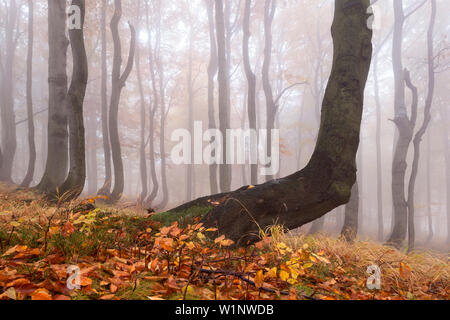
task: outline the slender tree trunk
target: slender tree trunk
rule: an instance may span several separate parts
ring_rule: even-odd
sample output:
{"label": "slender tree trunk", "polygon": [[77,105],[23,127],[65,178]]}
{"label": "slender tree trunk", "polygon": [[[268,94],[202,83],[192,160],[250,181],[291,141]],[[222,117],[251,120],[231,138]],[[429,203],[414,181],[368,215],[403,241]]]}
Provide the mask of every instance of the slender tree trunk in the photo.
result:
{"label": "slender tree trunk", "polygon": [[[215,99],[214,95],[215,87],[214,79],[217,73],[218,67],[218,62],[216,38],[215,33],[214,10],[214,0],[205,0],[207,10],[209,27],[210,47],[210,59],[208,67],[208,129],[216,129],[215,112]],[[209,172],[210,190],[211,194],[216,194],[220,191],[218,190],[217,171],[217,163],[212,163],[214,164],[209,165]],[[212,155],[215,159],[215,149]],[[210,143],[214,143],[213,139]]]}
{"label": "slender tree trunk", "polygon": [[415,241],[414,207],[415,199],[415,184],[418,172],[420,156],[420,145],[424,134],[425,134],[431,119],[431,110],[433,99],[435,82],[434,63],[434,58],[433,35],[436,16],[436,0],[431,0],[431,15],[429,27],[427,35],[428,57],[428,94],[425,102],[424,115],[424,119],[422,125],[416,134],[413,141],[414,149],[414,154],[411,174],[408,187],[408,198],[407,202],[408,210],[408,250],[410,251],[414,249]]}
{"label": "slender tree trunk", "polygon": [[[150,163],[150,171],[152,188],[150,193],[144,203],[148,206],[152,204],[157,195],[159,187],[156,170],[155,158],[154,135],[154,122],[155,114],[159,106],[159,99],[156,78],[154,62],[154,57],[153,46],[151,40],[151,34],[149,12],[149,5],[147,0],[146,3],[146,24],[148,37],[149,63],[151,78],[153,98],[152,104],[149,113],[149,141]],[[159,42],[159,37],[156,38]],[[159,47],[159,45],[157,42],[157,46]]]}
{"label": "slender tree trunk", "polygon": [[427,207],[428,229],[428,235],[426,241],[427,244],[430,243],[434,236],[433,225],[432,213],[431,200],[432,202],[431,195],[431,141],[430,137],[431,133],[429,132],[428,131],[427,138],[427,151],[426,155],[427,159],[426,163],[427,171],[426,185],[427,199]]}
{"label": "slender tree trunk", "polygon": [[384,235],[383,206],[383,195],[382,188],[383,184],[382,177],[382,168],[381,145],[381,106],[379,94],[378,71],[378,57],[379,56],[375,55],[373,65],[374,88],[375,92],[376,112],[376,146],[377,168],[377,209],[378,231],[378,241],[383,241]]}
{"label": "slender tree trunk", "polygon": [[[245,5],[243,28],[244,35],[243,40],[243,56],[245,72],[248,84],[248,94],[247,101],[249,125],[249,129],[256,131],[256,77],[252,69],[250,64],[249,49],[249,45],[251,33],[250,32],[250,22],[251,8],[252,0],[246,0]],[[258,182],[258,178],[257,173],[258,166],[255,159],[253,159],[255,163],[252,162],[251,167],[251,184],[255,186]],[[256,141],[250,141],[250,154],[252,155],[257,154],[257,150],[258,142],[256,138]]]}
{"label": "slender tree trunk", "polygon": [[442,129],[442,134],[444,151],[446,178],[446,195],[445,199],[446,203],[447,221],[447,247],[450,247],[450,131],[448,125],[450,121],[450,117],[449,117],[447,109],[447,105],[442,104],[440,110]]}
{"label": "slender tree trunk", "polygon": [[2,87],[3,91],[1,94],[2,101],[0,106],[1,122],[1,132],[3,152],[3,160],[2,165],[0,168],[0,181],[12,183],[12,171],[17,145],[14,105],[14,57],[17,44],[15,37],[16,24],[18,16],[18,12],[16,0],[11,0],[9,3],[9,7],[6,21],[5,40],[5,54],[4,73],[2,76]]}
{"label": "slender tree trunk", "polygon": [[32,0],[28,0],[28,39],[27,62],[27,74],[26,91],[27,111],[28,135],[29,155],[29,159],[27,171],[24,179],[21,184],[22,187],[29,187],[33,180],[35,168],[36,158],[35,133],[34,120],[33,110],[32,89],[32,83],[33,71],[32,67],[33,61],[33,51],[34,35],[33,31],[34,23],[34,6]]}
{"label": "slender tree trunk", "polygon": [[370,66],[372,51],[371,41],[372,31],[367,28],[367,11],[370,1],[366,0],[355,1],[335,0],[335,15],[332,27],[334,50],[333,66],[323,102],[321,126],[315,150],[308,165],[302,170],[282,179],[268,182],[253,188],[244,187],[232,192],[198,199],[172,210],[174,212],[207,203],[207,199],[221,199],[222,202],[203,217],[204,226],[217,226],[218,232],[211,237],[223,234],[228,238],[235,241],[237,245],[244,245],[258,240],[260,230],[264,230],[275,223],[284,225],[288,229],[297,228],[322,216],[337,207],[349,201],[352,187],[356,180],[356,157],[359,141],[365,86]]}
{"label": "slender tree trunk", "polygon": [[69,125],[70,159],[70,168],[67,178],[60,188],[60,193],[64,195],[66,193],[65,199],[70,200],[77,198],[81,193],[84,187],[86,176],[85,147],[85,132],[83,114],[83,105],[86,91],[88,75],[88,65],[86,52],[84,42],[84,34],[85,0],[73,0],[72,3],[80,8],[81,20],[81,29],[69,29],[69,37],[72,51],[73,65],[72,80],[64,103],[65,107],[68,112]]}
{"label": "slender tree trunk", "polygon": [[403,8],[403,0],[393,1],[395,20],[393,38],[392,61],[393,65],[395,88],[395,94],[394,103],[395,117],[394,122],[398,131],[398,138],[395,147],[392,169],[392,191],[394,215],[394,224],[392,232],[387,242],[399,248],[406,237],[407,225],[407,207],[405,195],[405,178],[407,165],[406,160],[410,143],[412,139],[413,129],[408,118],[405,102],[405,91],[404,74],[402,62],[402,53],[403,27],[405,19]]}
{"label": "slender tree trunk", "polygon": [[124,187],[124,173],[118,126],[118,111],[121,92],[132,69],[134,61],[135,47],[135,40],[136,36],[134,27],[130,24],[129,25],[131,32],[130,50],[126,67],[122,75],[121,74],[122,57],[121,56],[121,44],[118,27],[122,14],[122,4],[121,0],[115,0],[115,11],[110,25],[113,39],[114,51],[111,93],[109,119],[109,130],[112,152],[112,156],[114,167],[114,187],[109,200],[112,202],[119,200],[122,195]]}
{"label": "slender tree trunk", "polygon": [[345,215],[344,224],[342,228],[341,235],[342,238],[349,242],[353,242],[356,238],[358,232],[359,216],[358,218],[359,206],[359,195],[358,180],[352,188],[350,200],[345,207]]}
{"label": "slender tree trunk", "polygon": [[109,196],[111,191],[112,176],[111,159],[111,149],[109,136],[108,113],[107,90],[107,54],[106,31],[106,22],[107,0],[102,0],[101,19],[101,109],[103,145],[105,170],[105,180],[103,186],[97,193]]}
{"label": "slender tree trunk", "polygon": [[[193,47],[194,35],[193,31],[192,18],[189,11],[189,20],[190,24],[189,37],[188,69],[187,79],[188,103],[188,126],[191,136],[193,136],[194,128],[194,108],[193,104],[194,102],[193,81],[192,77],[193,59]],[[191,201],[193,198],[193,182],[194,160],[194,139],[191,139],[191,155],[190,164],[186,164],[186,201]]]}
{"label": "slender tree trunk", "polygon": [[[230,87],[229,86],[228,67],[226,53],[225,21],[224,14],[224,8],[222,0],[215,0],[215,12],[218,58],[218,74],[219,96],[219,128],[224,138],[226,134],[226,130],[230,128],[229,105],[228,100]],[[223,163],[219,165],[220,187],[221,192],[229,192],[231,189],[231,171],[229,167],[226,163],[227,157],[227,139],[223,139],[222,148],[222,157]]]}
{"label": "slender tree trunk", "polygon": [[[265,39],[264,60],[262,70],[262,79],[266,102],[266,114],[267,112],[266,123],[267,135],[266,146],[268,159],[271,159],[272,155],[272,129],[274,129],[277,107],[274,101],[272,89],[270,82],[269,69],[270,69],[272,50],[272,25],[276,9],[276,0],[265,0],[264,19],[264,31]],[[273,179],[273,175],[266,176],[267,181]],[[268,168],[271,164],[271,160],[268,165]]]}
{"label": "slender tree trunk", "polygon": [[162,1],[158,1],[157,24],[157,28],[158,58],[156,59],[157,63],[157,69],[159,76],[159,87],[161,108],[160,127],[160,145],[161,167],[161,177],[162,195],[162,199],[160,203],[155,207],[158,209],[163,209],[167,206],[169,199],[168,188],[167,184],[166,163],[165,140],[165,122],[166,118],[165,87],[165,80],[163,64],[161,60],[160,53],[161,24],[161,9]]}
{"label": "slender tree trunk", "polygon": [[166,109],[165,100],[164,77],[164,71],[161,60],[158,60],[158,71],[160,78],[161,107],[160,130],[160,144],[161,166],[161,175],[162,193],[163,197],[160,203],[155,207],[161,210],[167,206],[169,199],[166,171],[166,163],[165,140],[165,129]]}
{"label": "slender tree trunk", "polygon": [[98,189],[98,184],[97,161],[97,130],[98,124],[97,120],[96,111],[93,107],[91,113],[88,117],[87,122],[86,152],[87,158],[87,176],[88,184],[87,191],[89,196],[92,196],[96,194]]}
{"label": "slender tree trunk", "polygon": [[[139,197],[139,202],[142,203],[146,199],[148,191],[148,178],[147,171],[146,148],[146,137],[145,133],[146,125],[146,108],[143,89],[141,70],[140,63],[140,44],[138,40],[136,47],[135,61],[140,101],[140,152],[139,150],[140,158],[140,172],[141,184],[142,188],[141,193]],[[140,20],[141,4],[141,0],[138,0],[137,24],[137,28],[139,31]]]}
{"label": "slender tree trunk", "polygon": [[67,66],[67,49],[69,42],[65,34],[66,26],[66,3],[58,0],[48,0],[49,60],[49,99],[47,147],[47,158],[45,170],[37,189],[46,193],[52,193],[64,182],[67,175],[68,167],[68,131],[67,112],[64,101],[67,95],[68,85],[66,66]]}

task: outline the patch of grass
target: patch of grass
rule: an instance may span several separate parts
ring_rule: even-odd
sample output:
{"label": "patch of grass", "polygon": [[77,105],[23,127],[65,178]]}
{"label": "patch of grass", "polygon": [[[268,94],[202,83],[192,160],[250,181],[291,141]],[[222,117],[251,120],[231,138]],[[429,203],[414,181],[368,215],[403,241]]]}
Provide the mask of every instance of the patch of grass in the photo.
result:
{"label": "patch of grass", "polygon": [[192,207],[184,211],[178,212],[172,212],[170,211],[153,215],[149,218],[154,221],[159,222],[164,226],[170,225],[174,222],[177,221],[180,226],[185,226],[194,222],[196,218],[201,218],[205,215],[210,212],[213,207],[211,206],[204,207],[196,206],[197,207]]}
{"label": "patch of grass", "polygon": [[149,300],[148,296],[152,295],[151,293],[155,282],[150,281],[142,279],[139,281],[139,285],[136,285],[132,284],[126,287],[119,289],[116,295],[118,298],[128,300]]}

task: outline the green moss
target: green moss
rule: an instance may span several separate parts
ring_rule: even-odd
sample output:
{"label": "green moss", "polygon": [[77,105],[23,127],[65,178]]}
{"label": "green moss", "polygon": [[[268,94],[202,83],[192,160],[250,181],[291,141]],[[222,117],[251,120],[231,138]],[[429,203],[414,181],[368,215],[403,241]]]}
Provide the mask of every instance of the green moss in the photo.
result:
{"label": "green moss", "polygon": [[202,207],[196,206],[187,209],[187,210],[179,212],[172,212],[170,211],[156,214],[151,217],[151,220],[158,222],[160,222],[163,226],[167,226],[172,224],[176,221],[178,221],[179,225],[182,226],[193,223],[196,218],[201,218],[208,213],[209,213],[213,206]]}

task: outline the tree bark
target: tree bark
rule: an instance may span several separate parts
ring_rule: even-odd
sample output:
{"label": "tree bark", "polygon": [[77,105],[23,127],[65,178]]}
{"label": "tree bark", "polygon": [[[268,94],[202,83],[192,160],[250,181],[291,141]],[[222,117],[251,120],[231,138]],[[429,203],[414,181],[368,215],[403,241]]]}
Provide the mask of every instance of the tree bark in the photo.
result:
{"label": "tree bark", "polygon": [[[215,94],[214,96],[215,84],[214,79],[217,73],[218,67],[218,62],[216,38],[215,33],[214,10],[214,5],[213,0],[205,0],[207,9],[209,29],[210,47],[210,59],[208,67],[208,129],[216,129],[215,112]],[[219,192],[218,188],[217,173],[217,163],[212,163],[214,164],[209,165],[209,174],[210,190],[211,194],[215,194]],[[212,156],[215,157],[215,150]],[[209,142],[213,144],[213,140]]]}
{"label": "tree bark", "polygon": [[87,180],[88,184],[87,188],[87,192],[89,196],[93,196],[97,193],[98,187],[98,181],[97,158],[97,130],[98,124],[96,112],[95,108],[92,108],[87,118],[86,154],[87,160]]}
{"label": "tree bark", "polygon": [[427,200],[427,209],[428,231],[428,235],[426,241],[427,244],[430,243],[434,236],[433,225],[431,202],[431,147],[431,141],[430,137],[431,133],[429,132],[428,131],[427,138],[427,150],[426,154],[427,158],[426,164],[427,170],[426,186]]}
{"label": "tree bark", "polygon": [[[226,47],[225,24],[223,0],[215,0],[215,12],[218,58],[218,69],[219,101],[219,129],[224,137],[226,134],[226,130],[230,128],[229,105],[229,83],[228,66],[226,54]],[[231,187],[231,171],[229,165],[226,164],[227,156],[227,139],[223,139],[222,148],[222,157],[223,163],[219,165],[220,188],[221,192],[229,192]]]}
{"label": "tree bark", "polygon": [[84,187],[86,176],[85,147],[85,132],[83,114],[83,105],[86,91],[88,75],[88,65],[86,51],[84,41],[84,36],[85,0],[73,0],[72,3],[80,8],[81,20],[81,29],[69,29],[69,37],[72,51],[73,65],[72,80],[66,98],[64,102],[66,110],[68,111],[70,152],[70,169],[66,180],[61,186],[59,191],[61,195],[68,194],[63,198],[66,200],[76,199],[81,193]]}
{"label": "tree bark", "polygon": [[114,51],[112,75],[112,80],[109,117],[109,130],[114,170],[114,186],[110,198],[110,202],[116,202],[121,198],[124,187],[124,173],[123,164],[118,127],[118,111],[121,92],[132,69],[134,61],[136,35],[134,27],[129,23],[131,34],[130,47],[127,65],[121,76],[122,57],[121,56],[121,44],[118,27],[122,14],[122,4],[121,0],[115,0],[115,11],[110,26],[112,34],[114,47]]}
{"label": "tree bark", "polygon": [[[271,151],[272,147],[272,129],[274,129],[276,115],[278,107],[274,101],[272,89],[270,82],[269,69],[270,69],[272,50],[272,25],[276,9],[276,0],[265,0],[264,15],[264,34],[265,38],[264,59],[262,70],[262,76],[263,88],[266,100],[266,127],[267,131],[266,148],[268,159],[271,159],[272,155]],[[273,175],[265,176],[267,181],[273,179]],[[270,161],[267,166],[271,165]]]}
{"label": "tree bark", "polygon": [[[246,0],[245,5],[243,28],[244,35],[243,38],[243,57],[245,72],[248,84],[248,93],[247,102],[249,125],[249,130],[256,130],[256,78],[255,74],[252,69],[250,62],[249,51],[249,44],[251,35],[250,30],[250,20],[251,8],[252,0]],[[255,186],[258,182],[258,178],[257,173],[258,165],[255,163],[250,165],[251,171],[251,184]],[[258,141],[250,141],[250,148],[254,148],[256,149],[258,145]],[[251,149],[250,154],[256,153]]]}
{"label": "tree bark", "polygon": [[[146,23],[148,38],[149,62],[151,77],[153,99],[149,113],[149,141],[150,163],[150,169],[152,188],[150,193],[145,201],[146,206],[150,206],[156,197],[158,192],[159,187],[156,170],[155,158],[154,135],[154,122],[155,114],[158,108],[159,104],[159,99],[156,78],[154,62],[154,57],[153,46],[151,40],[151,34],[149,14],[149,8],[148,1],[146,1]],[[159,42],[155,45],[159,47]],[[158,42],[160,37],[157,37]]]}
{"label": "tree bark", "polygon": [[383,241],[384,235],[383,207],[383,197],[382,188],[383,184],[382,179],[382,168],[381,145],[381,106],[379,94],[378,71],[378,56],[376,55],[373,62],[374,66],[373,72],[374,82],[375,97],[376,107],[376,140],[377,182],[377,209],[378,231],[378,241]]}
{"label": "tree bark", "polygon": [[450,121],[450,117],[449,117],[447,109],[447,105],[442,104],[440,110],[442,129],[442,138],[444,150],[445,167],[446,175],[446,194],[445,199],[446,203],[447,223],[447,247],[450,247],[450,131],[448,125]]}
{"label": "tree bark", "polygon": [[157,69],[159,76],[160,108],[161,106],[160,115],[160,145],[161,167],[161,176],[162,196],[162,200],[156,206],[157,209],[162,209],[166,207],[168,203],[169,199],[168,188],[167,183],[166,164],[165,141],[165,122],[166,118],[165,87],[165,77],[163,63],[160,56],[160,45],[159,45],[161,37],[161,8],[162,2],[158,0],[157,25],[157,41],[158,45],[157,62]]}
{"label": "tree bark", "polygon": [[27,171],[25,176],[21,184],[22,187],[29,187],[33,180],[35,168],[36,158],[35,133],[34,120],[33,110],[32,87],[33,67],[32,69],[33,59],[33,52],[34,34],[33,30],[34,24],[34,6],[32,0],[28,0],[28,37],[27,60],[27,69],[26,92],[27,109],[28,137],[29,155],[29,159]]}
{"label": "tree bark", "polygon": [[353,242],[355,240],[358,233],[358,222],[359,218],[358,214],[359,210],[359,188],[357,180],[352,189],[351,194],[350,200],[345,207],[345,215],[344,224],[342,228],[341,235],[342,238],[349,242]]}
{"label": "tree bark", "polygon": [[49,100],[48,123],[48,143],[46,167],[42,178],[36,189],[49,194],[55,192],[57,187],[63,183],[67,175],[68,167],[68,130],[67,113],[64,101],[66,97],[68,88],[68,83],[66,67],[67,65],[67,49],[69,42],[65,34],[66,26],[66,3],[58,0],[48,0],[49,60]]}
{"label": "tree bark", "polygon": [[[258,240],[261,231],[274,224],[280,224],[289,229],[297,228],[322,216],[337,207],[349,201],[352,187],[356,180],[356,154],[358,148],[364,96],[364,90],[370,66],[372,51],[371,39],[372,31],[367,28],[367,9],[369,5],[369,0],[335,0],[335,15],[332,27],[334,46],[333,66],[323,102],[320,130],[315,150],[308,165],[302,170],[282,179],[270,181],[252,188],[244,187],[234,192],[222,194],[225,199],[202,218],[205,225],[219,228],[216,234],[223,234],[228,238],[235,241],[237,245],[244,245]],[[207,202],[207,197],[181,206],[173,211],[185,210]],[[217,195],[208,198],[217,200]]]}
{"label": "tree bark", "polygon": [[[139,197],[139,202],[142,203],[146,199],[148,191],[147,159],[146,158],[146,137],[145,133],[146,125],[146,108],[143,89],[142,78],[140,66],[140,45],[139,40],[136,45],[136,52],[135,56],[136,72],[139,92],[140,102],[140,147],[139,151],[140,159],[140,167],[141,189],[142,187],[141,193]],[[141,0],[138,0],[137,13],[137,28],[139,31],[140,20],[141,4]]]}
{"label": "tree bark", "polygon": [[406,159],[413,132],[407,114],[405,102],[405,91],[404,74],[402,62],[402,53],[403,27],[405,19],[403,8],[403,0],[393,1],[395,19],[393,37],[392,59],[395,87],[395,94],[394,103],[395,117],[394,122],[398,131],[398,139],[395,148],[392,166],[392,192],[394,216],[393,227],[392,232],[387,242],[399,248],[406,237],[407,225],[407,208],[405,194],[405,178],[407,165]]}
{"label": "tree bark", "polygon": [[1,75],[2,79],[2,87],[0,107],[1,123],[1,132],[3,152],[3,160],[2,165],[0,168],[0,180],[8,183],[12,183],[12,171],[17,145],[14,105],[14,60],[17,43],[15,35],[16,25],[18,14],[16,0],[10,0],[6,22],[5,39],[5,61],[3,74]]}
{"label": "tree bark", "polygon": [[[436,0],[431,0],[431,15],[429,27],[427,34],[428,68],[428,92],[425,103],[424,114],[424,119],[422,124],[415,136],[413,141],[414,149],[414,154],[411,174],[408,187],[408,197],[407,201],[408,211],[408,251],[414,250],[415,240],[415,233],[414,216],[415,212],[414,208],[415,184],[418,172],[420,156],[420,144],[431,120],[431,109],[433,101],[434,89],[435,82],[434,59],[433,35],[437,9],[436,8]],[[417,105],[417,92],[415,92],[416,96],[414,97]]]}
{"label": "tree bark", "polygon": [[[194,128],[194,95],[192,70],[193,66],[193,48],[194,34],[192,18],[190,12],[188,12],[190,25],[189,28],[189,41],[188,64],[187,84],[188,98],[188,126],[191,136],[193,136]],[[194,158],[194,139],[191,139],[191,155],[190,164],[186,164],[186,201],[192,201],[194,194],[193,188]],[[188,1],[188,10],[190,10],[189,3]]]}
{"label": "tree bark", "polygon": [[102,0],[101,19],[101,110],[102,126],[103,148],[104,153],[105,175],[105,180],[103,185],[98,192],[98,194],[109,196],[111,191],[112,176],[111,161],[111,150],[109,134],[108,115],[107,88],[107,54],[106,31],[106,22],[107,0]]}

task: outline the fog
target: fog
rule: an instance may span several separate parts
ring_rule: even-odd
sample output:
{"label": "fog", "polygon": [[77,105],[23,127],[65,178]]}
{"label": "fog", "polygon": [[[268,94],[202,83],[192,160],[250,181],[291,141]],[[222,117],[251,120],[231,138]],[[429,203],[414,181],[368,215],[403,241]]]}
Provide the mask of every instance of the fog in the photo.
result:
{"label": "fog", "polygon": [[[214,44],[219,51],[223,46],[229,91],[228,116],[219,107],[220,99],[228,100],[219,91],[220,74],[214,73],[214,91],[208,84],[208,71],[211,66],[211,38],[208,11],[212,9],[214,1],[204,0],[179,1],[145,0],[123,0],[119,28],[122,62],[120,74],[126,71],[131,41],[129,22],[136,30],[136,44],[133,67],[121,90],[118,111],[118,128],[124,172],[124,189],[118,205],[163,211],[199,197],[263,183],[268,179],[284,178],[307,165],[314,150],[320,124],[320,111],[333,61],[333,44],[330,31],[334,10],[334,1],[318,0],[251,1],[250,11],[249,63],[256,80],[256,129],[279,129],[279,138],[271,144],[272,152],[268,152],[264,138],[259,139],[258,155],[279,155],[279,169],[272,175],[261,175],[264,164],[258,159],[257,181],[252,180],[249,152],[254,149],[248,137],[236,152],[245,154],[245,164],[233,163],[215,168],[205,162],[204,148],[208,146],[204,134],[208,128],[221,128],[222,119],[227,129],[249,129],[248,88],[243,50],[245,1],[224,0],[224,43],[220,43],[220,33],[213,24]],[[401,33],[395,31],[395,13],[392,0],[377,0],[373,6],[374,18],[368,22],[373,30],[373,56],[366,86],[357,165],[359,190],[358,237],[386,241],[392,233],[394,210],[392,183],[394,155],[400,136],[394,120],[405,109],[409,118],[415,101],[413,92],[403,80],[404,104],[396,102],[396,82],[395,69],[399,67],[393,39],[401,39],[400,70],[408,69],[411,82],[417,89],[417,116],[412,139],[424,122],[428,103],[431,97],[430,119],[420,143],[420,155],[414,191],[416,246],[444,250],[449,250],[450,192],[450,38],[449,1],[437,0],[434,28],[430,29],[431,0],[403,0],[404,21]],[[3,162],[13,153],[11,181],[2,174],[3,181],[21,184],[28,169],[30,158],[27,104],[28,2],[19,0],[0,1],[1,127]],[[106,61],[107,107],[111,106],[114,49],[110,23],[115,8],[114,1],[105,1],[106,12],[101,1],[87,1],[84,34],[89,74],[83,109],[86,155],[86,180],[81,198],[94,197],[107,179],[102,121],[102,12],[106,13]],[[31,186],[37,186],[44,175],[48,154],[49,82],[48,1],[34,0],[34,11],[31,90],[36,158]],[[345,207],[341,206],[324,216],[319,231],[339,235],[343,224]],[[187,160],[203,154],[192,164],[176,163],[174,148],[181,147],[180,142],[193,149]],[[411,140],[407,150],[404,195],[407,200],[415,147]],[[265,24],[265,15],[272,13],[270,63],[267,59],[268,38]],[[72,76],[72,52],[69,45],[67,51],[67,72],[69,84]],[[192,135],[192,141],[183,141],[177,133],[182,128]],[[212,191],[211,169],[217,179],[217,192]],[[270,86],[273,108],[268,107],[267,82]],[[378,233],[380,216],[383,226],[381,240]],[[208,102],[208,93],[213,95],[213,110]],[[309,224],[301,227],[300,232],[309,232]],[[11,21],[14,9],[18,14],[12,26]],[[8,147],[12,138],[17,142],[16,147]],[[8,104],[13,106],[12,116],[7,113]],[[434,81],[430,85],[430,62]],[[428,40],[431,33],[432,59]],[[15,130],[7,124],[15,121]],[[232,178],[226,187],[226,175]],[[268,128],[272,115],[273,128]],[[276,168],[277,160],[269,162]],[[112,162],[112,180],[115,175]]]}

